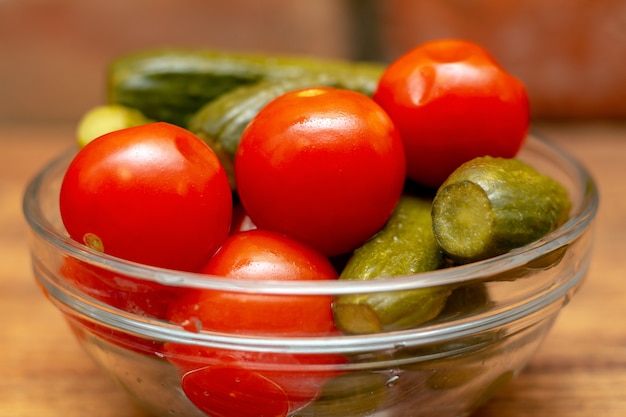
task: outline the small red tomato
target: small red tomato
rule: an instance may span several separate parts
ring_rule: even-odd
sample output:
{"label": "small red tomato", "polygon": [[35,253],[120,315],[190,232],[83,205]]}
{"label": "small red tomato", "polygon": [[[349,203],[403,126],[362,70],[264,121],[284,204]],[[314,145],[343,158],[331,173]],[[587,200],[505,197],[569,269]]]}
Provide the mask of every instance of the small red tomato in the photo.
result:
{"label": "small red tomato", "polygon": [[360,245],[382,227],[391,214],[401,194],[406,174],[404,150],[397,130],[385,112],[369,97],[353,91],[323,87],[316,87],[289,92],[275,99],[262,108],[243,133],[235,158],[235,182],[241,201],[252,221],[260,228],[278,231],[305,243],[330,256],[346,253]]}
{"label": "small red tomato", "polygon": [[[233,333],[285,335],[323,335],[335,332],[331,305],[333,297],[324,295],[310,296],[290,295],[252,294],[203,289],[188,292],[172,302],[169,308],[169,320],[187,327]],[[278,233],[259,229],[232,234],[201,271],[206,274],[240,280],[276,280],[281,281],[332,280],[337,278],[337,272],[326,257],[301,243]]]}
{"label": "small red tomato", "polygon": [[210,258],[228,235],[232,212],[232,194],[226,174],[214,153],[205,143],[185,129],[166,123],[159,122],[112,132],[98,138],[81,149],[70,164],[64,177],[60,194],[60,207],[63,223],[72,238],[104,253],[140,263],[179,270],[196,271]]}
{"label": "small red tomato", "polygon": [[[173,343],[166,343],[167,358],[179,368],[184,391],[191,401],[208,414],[218,416],[253,416],[262,415],[285,416],[316,398],[324,382],[339,372],[335,365],[346,363],[347,359],[343,355],[325,354],[300,354],[222,349]],[[197,289],[182,296],[170,305],[169,320],[193,331],[206,330],[235,334],[274,336],[323,336],[337,333],[333,320],[330,295],[286,295],[232,292],[204,289]],[[229,237],[203,270],[207,274],[238,280],[270,280],[274,281],[333,280],[337,278],[336,272],[326,257],[295,240],[274,232],[256,229],[237,233]]]}
{"label": "small red tomato", "polygon": [[407,161],[407,176],[417,182],[430,187],[438,187],[454,169],[463,163],[478,156],[511,157],[516,155],[528,132],[530,118],[527,91],[522,83],[504,70],[484,48],[471,42],[460,40],[437,40],[422,44],[391,63],[383,74],[373,98],[390,116],[398,128],[404,142]]}
{"label": "small red tomato", "polygon": [[208,366],[196,369],[183,374],[181,384],[183,391],[190,401],[209,416],[216,417],[250,417],[267,416],[278,417],[287,416],[290,409],[289,399],[281,387],[261,374],[235,365],[227,366]]}
{"label": "small red tomato", "polygon": [[178,345],[176,350],[172,351],[172,344],[166,344],[166,358],[173,353],[177,358],[184,357],[188,358],[195,357],[197,361],[178,365],[181,377],[181,385],[186,396],[200,409],[212,417],[253,417],[262,416],[285,417],[302,408],[318,397],[321,390],[326,381],[342,373],[341,366],[347,364],[347,359],[341,355],[321,354],[296,354],[203,348],[200,352],[191,345]]}

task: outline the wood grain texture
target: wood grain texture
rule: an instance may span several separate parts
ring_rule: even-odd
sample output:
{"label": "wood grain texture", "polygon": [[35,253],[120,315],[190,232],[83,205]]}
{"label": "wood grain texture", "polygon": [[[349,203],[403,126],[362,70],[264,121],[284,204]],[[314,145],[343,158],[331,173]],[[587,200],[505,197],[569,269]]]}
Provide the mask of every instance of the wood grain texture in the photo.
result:
{"label": "wood grain texture", "polygon": [[[556,123],[535,126],[537,132],[551,139],[575,156],[591,171],[600,189],[601,203],[596,223],[595,253],[587,280],[580,291],[563,311],[550,334],[526,370],[476,413],[474,417],[623,417],[626,413],[626,265],[624,258],[626,250],[626,184],[623,179],[626,172],[626,123]],[[73,143],[73,130],[66,127],[0,127],[0,318],[0,417],[148,417],[133,406],[120,389],[98,370],[77,344],[58,311],[40,292],[31,274],[25,221],[21,212],[21,198],[26,183],[43,164]]]}

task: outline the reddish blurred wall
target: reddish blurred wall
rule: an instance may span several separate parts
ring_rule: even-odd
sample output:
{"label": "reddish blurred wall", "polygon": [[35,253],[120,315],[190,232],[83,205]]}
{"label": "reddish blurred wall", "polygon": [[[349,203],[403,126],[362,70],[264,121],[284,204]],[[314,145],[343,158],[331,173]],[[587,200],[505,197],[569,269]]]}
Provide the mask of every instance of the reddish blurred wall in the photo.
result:
{"label": "reddish blurred wall", "polygon": [[[464,37],[484,44],[506,68],[523,80],[529,88],[534,117],[626,117],[626,1],[622,0],[305,0],[114,0],[102,1],[68,0],[0,0],[0,123],[73,123],[89,108],[104,101],[104,76],[107,63],[120,54],[144,48],[181,45],[225,49],[293,53],[345,58],[364,57],[391,60],[420,42],[437,37]],[[360,37],[353,36],[355,26],[362,31]]]}
{"label": "reddish blurred wall", "polygon": [[504,67],[524,81],[529,91],[534,115],[544,117],[626,117],[626,1],[622,0],[388,0],[380,3],[380,15],[384,30],[385,59],[392,59],[418,43],[432,38],[461,37],[483,44],[494,54]]}
{"label": "reddish blurred wall", "polygon": [[79,0],[0,0],[0,123],[29,121],[38,122],[73,122],[88,108],[104,100],[104,77],[107,63],[116,56],[134,50],[167,46],[193,46],[224,49],[298,53],[326,56],[344,56],[349,52],[344,27],[345,12],[343,2],[334,0],[296,1],[276,0],[112,0],[101,1]]}

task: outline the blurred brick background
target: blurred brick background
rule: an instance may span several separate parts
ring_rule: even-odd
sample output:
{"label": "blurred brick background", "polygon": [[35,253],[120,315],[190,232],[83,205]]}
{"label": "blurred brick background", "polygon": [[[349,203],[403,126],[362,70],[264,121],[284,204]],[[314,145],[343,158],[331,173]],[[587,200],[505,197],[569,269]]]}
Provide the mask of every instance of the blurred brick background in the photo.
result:
{"label": "blurred brick background", "polygon": [[529,89],[533,113],[538,118],[626,118],[626,0],[616,0],[262,0],[118,0],[96,1],[74,0],[0,0],[0,124],[21,123],[73,123],[89,108],[104,101],[104,76],[107,63],[120,54],[141,49],[165,46],[195,46],[208,48],[304,54],[338,58],[391,60],[423,41],[440,37],[461,37],[479,42],[486,46],[506,68],[524,81]]}
{"label": "blurred brick background", "polygon": [[385,58],[393,58],[424,39],[451,36],[463,37],[479,42],[492,52],[505,68],[523,80],[529,90],[534,115],[546,117],[615,117],[626,118],[626,0],[386,0],[380,12],[384,30]]}

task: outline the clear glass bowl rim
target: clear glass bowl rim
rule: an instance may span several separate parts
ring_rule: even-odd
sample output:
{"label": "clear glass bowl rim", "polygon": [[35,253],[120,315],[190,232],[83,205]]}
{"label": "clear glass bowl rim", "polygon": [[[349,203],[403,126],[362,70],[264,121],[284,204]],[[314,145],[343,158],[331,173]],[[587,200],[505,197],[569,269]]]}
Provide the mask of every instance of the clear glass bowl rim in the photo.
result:
{"label": "clear glass bowl rim", "polygon": [[[580,187],[581,201],[573,207],[574,214],[565,224],[536,242],[496,257],[471,264],[408,276],[366,281],[353,280],[341,281],[303,281],[299,282],[245,281],[170,270],[134,263],[92,250],[74,241],[50,222],[39,204],[39,197],[48,178],[61,170],[76,152],[75,148],[61,154],[37,174],[27,186],[23,202],[24,215],[33,233],[57,250],[75,258],[122,275],[175,287],[202,288],[247,293],[272,294],[332,295],[397,291],[436,286],[484,281],[486,276],[496,275],[525,264],[572,242],[586,230],[595,217],[599,203],[599,195],[595,182],[587,170],[578,161],[546,139],[531,133],[524,144],[525,151],[553,158]],[[336,337],[262,337],[235,335],[207,332],[191,333],[178,326],[120,311],[61,287],[52,288],[54,301],[62,310],[67,307],[84,317],[112,328],[144,337],[219,347],[276,351],[310,352],[312,345],[315,351],[349,352],[379,348],[394,348],[398,345],[410,345],[411,339],[417,344],[446,340],[505,324],[541,310],[558,301],[582,280],[582,273],[571,277],[571,282],[555,287],[554,292],[535,300],[531,304],[474,320],[461,320],[451,327],[441,324],[435,326],[373,335],[344,335]]]}
{"label": "clear glass bowl rim", "polygon": [[595,217],[599,203],[598,190],[589,172],[575,159],[546,140],[530,135],[525,146],[536,152],[546,151],[556,157],[575,176],[576,180],[583,188],[580,192],[583,197],[571,218],[559,228],[537,241],[499,256],[465,265],[400,277],[374,280],[300,281],[246,281],[171,270],[136,263],[107,255],[89,248],[71,239],[62,231],[49,222],[38,203],[38,198],[46,178],[61,167],[76,152],[74,148],[54,160],[38,173],[28,185],[24,195],[23,212],[30,227],[37,235],[62,252],[85,262],[122,275],[170,286],[192,288],[202,288],[238,292],[282,294],[327,294],[331,295],[403,290],[469,282],[500,273],[525,264],[573,241],[584,231]]}

